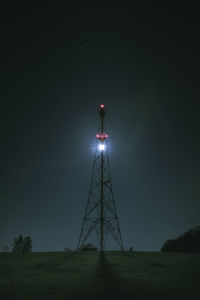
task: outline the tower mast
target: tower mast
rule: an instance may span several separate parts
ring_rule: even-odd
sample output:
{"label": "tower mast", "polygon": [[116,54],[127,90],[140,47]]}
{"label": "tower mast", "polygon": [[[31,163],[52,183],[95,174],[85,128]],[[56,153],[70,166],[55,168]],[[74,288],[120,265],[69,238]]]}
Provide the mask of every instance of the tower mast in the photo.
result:
{"label": "tower mast", "polygon": [[117,212],[114,199],[111,180],[111,176],[107,144],[108,135],[105,132],[104,125],[105,109],[103,104],[101,104],[98,111],[100,118],[101,123],[100,126],[100,132],[96,135],[97,141],[97,147],[93,166],[92,177],[89,195],[87,205],[85,211],[80,234],[77,249],[83,248],[85,242],[91,236],[93,232],[96,232],[97,238],[98,238],[100,251],[104,251],[108,234],[110,234],[117,243],[121,250],[123,250],[123,246],[121,234]]}
{"label": "tower mast", "polygon": [[[100,224],[100,251],[104,251],[104,206],[104,185],[103,187],[104,179],[104,151],[101,151],[101,207],[100,212],[101,210],[100,222],[101,226]],[[101,109],[99,112],[101,119],[101,137],[104,133],[104,120],[105,110],[103,109],[104,107],[105,106],[101,105]]]}

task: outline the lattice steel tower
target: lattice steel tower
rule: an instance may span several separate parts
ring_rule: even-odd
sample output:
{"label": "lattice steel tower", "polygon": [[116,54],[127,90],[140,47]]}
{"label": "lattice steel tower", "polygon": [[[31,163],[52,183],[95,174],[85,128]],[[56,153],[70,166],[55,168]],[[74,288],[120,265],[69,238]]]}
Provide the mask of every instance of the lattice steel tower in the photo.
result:
{"label": "lattice steel tower", "polygon": [[97,140],[97,144],[95,156],[93,166],[92,177],[89,195],[88,200],[85,211],[84,216],[77,248],[80,249],[85,243],[94,230],[95,231],[98,239],[101,251],[104,251],[107,238],[108,234],[110,234],[118,244],[121,250],[123,250],[123,245],[122,240],[116,208],[114,198],[112,187],[108,151],[107,146],[107,142],[108,136],[104,130],[104,123],[105,109],[103,103],[98,110],[100,117],[100,132],[96,136]]}

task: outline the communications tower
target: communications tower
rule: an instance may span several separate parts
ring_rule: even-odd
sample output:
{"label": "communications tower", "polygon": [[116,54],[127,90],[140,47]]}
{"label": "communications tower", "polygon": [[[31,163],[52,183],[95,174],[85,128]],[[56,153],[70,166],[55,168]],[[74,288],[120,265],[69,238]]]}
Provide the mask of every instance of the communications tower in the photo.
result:
{"label": "communications tower", "polygon": [[80,234],[78,244],[78,249],[82,248],[89,237],[95,231],[99,242],[100,251],[104,251],[108,235],[111,235],[118,245],[121,250],[123,250],[123,246],[119,223],[113,193],[111,180],[111,176],[107,144],[108,135],[105,133],[104,126],[105,109],[103,104],[101,104],[98,110],[98,113],[100,117],[100,128],[99,132],[96,136],[97,140],[97,144],[93,166],[91,183],[89,195],[85,211]]}

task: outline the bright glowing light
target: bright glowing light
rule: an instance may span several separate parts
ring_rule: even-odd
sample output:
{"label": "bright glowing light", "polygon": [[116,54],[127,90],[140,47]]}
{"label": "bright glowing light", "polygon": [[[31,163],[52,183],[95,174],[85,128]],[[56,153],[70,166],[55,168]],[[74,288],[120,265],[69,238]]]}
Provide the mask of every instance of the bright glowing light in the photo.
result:
{"label": "bright glowing light", "polygon": [[95,136],[98,138],[100,138],[100,135],[98,134]]}
{"label": "bright glowing light", "polygon": [[101,108],[104,108],[104,106],[105,105],[101,104]]}
{"label": "bright glowing light", "polygon": [[100,143],[98,146],[98,147],[100,151],[104,151],[106,147],[105,148],[105,144]]}

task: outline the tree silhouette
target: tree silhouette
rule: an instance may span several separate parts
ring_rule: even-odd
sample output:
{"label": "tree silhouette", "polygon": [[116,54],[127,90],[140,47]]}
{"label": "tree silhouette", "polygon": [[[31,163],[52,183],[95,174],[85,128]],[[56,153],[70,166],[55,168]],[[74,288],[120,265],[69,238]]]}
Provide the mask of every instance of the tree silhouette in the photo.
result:
{"label": "tree silhouette", "polygon": [[165,242],[161,249],[162,252],[200,252],[200,226],[196,226],[198,227],[192,228],[186,232],[182,235],[174,239],[170,239]]}
{"label": "tree silhouette", "polygon": [[24,238],[22,248],[22,252],[27,252],[25,253],[30,252],[32,251],[32,241],[30,236],[28,236]]}
{"label": "tree silhouette", "polygon": [[12,246],[12,252],[16,254],[27,253],[32,251],[32,239],[28,236],[24,238],[22,238],[24,237],[20,234],[18,238],[15,238]]}

